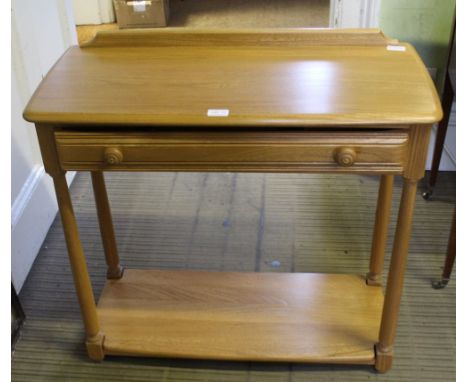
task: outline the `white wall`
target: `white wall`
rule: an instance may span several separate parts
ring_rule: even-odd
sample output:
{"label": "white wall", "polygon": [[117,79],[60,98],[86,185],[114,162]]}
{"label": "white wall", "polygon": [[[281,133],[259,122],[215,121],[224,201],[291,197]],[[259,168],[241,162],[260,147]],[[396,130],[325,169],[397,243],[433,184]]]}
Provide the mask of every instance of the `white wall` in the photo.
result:
{"label": "white wall", "polygon": [[76,33],[73,20],[71,0],[16,0],[11,4],[12,16],[12,48],[11,98],[11,184],[12,274],[12,280],[17,291],[21,289],[24,282],[57,211],[57,207],[50,177],[45,175],[33,125],[23,120],[22,113],[29,99],[40,82],[50,68],[69,46],[76,43]]}
{"label": "white wall", "polygon": [[77,25],[100,24],[105,23],[111,23],[115,22],[115,17],[113,7],[112,0],[73,0],[73,8],[75,19],[76,26]]}

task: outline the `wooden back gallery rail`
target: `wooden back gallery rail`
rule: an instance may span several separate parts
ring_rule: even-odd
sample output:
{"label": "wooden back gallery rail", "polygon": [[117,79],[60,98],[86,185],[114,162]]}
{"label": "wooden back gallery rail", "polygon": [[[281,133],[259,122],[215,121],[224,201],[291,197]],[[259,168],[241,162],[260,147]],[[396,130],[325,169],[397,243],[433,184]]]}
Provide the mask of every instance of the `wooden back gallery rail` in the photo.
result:
{"label": "wooden back gallery rail", "polygon": [[[27,106],[23,117],[35,124],[46,171],[54,181],[71,266],[86,331],[86,344],[90,359],[101,360],[107,355],[121,355],[233,360],[301,362],[374,365],[381,373],[390,369],[409,243],[417,182],[423,175],[431,125],[441,119],[441,107],[432,82],[413,46],[390,39],[377,30],[325,30],[309,29],[247,30],[193,30],[168,28],[163,30],[138,30],[101,32],[87,46],[70,48],[47,74]],[[203,271],[125,269],[120,265],[103,175],[103,171],[208,171],[379,174],[381,178],[368,276],[335,274],[207,272]],[[108,270],[108,279],[96,306],[65,176],[66,171],[90,170]],[[404,183],[385,295],[382,291],[381,280],[394,174],[402,176]]]}

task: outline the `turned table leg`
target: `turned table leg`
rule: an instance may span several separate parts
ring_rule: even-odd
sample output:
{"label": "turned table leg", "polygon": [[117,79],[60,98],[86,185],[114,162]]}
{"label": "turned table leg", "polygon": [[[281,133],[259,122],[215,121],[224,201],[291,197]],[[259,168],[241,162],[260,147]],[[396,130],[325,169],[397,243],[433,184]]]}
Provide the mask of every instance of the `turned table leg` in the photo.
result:
{"label": "turned table leg", "polygon": [[105,255],[107,266],[107,279],[118,279],[122,277],[123,269],[120,265],[118,252],[115,238],[111,212],[106,190],[105,182],[103,174],[101,171],[92,171],[91,174],[94,194],[100,229]]}
{"label": "turned table leg", "polygon": [[382,175],[381,177],[378,198],[375,220],[369,272],[367,275],[367,281],[368,285],[381,286],[381,275],[383,267],[385,251],[392,201],[392,198],[394,175]]}
{"label": "turned table leg", "polygon": [[72,272],[86,332],[86,343],[88,354],[91,359],[99,361],[104,358],[103,345],[104,336],[99,330],[99,326],[96,307],[86,262],[79,235],[78,229],[64,172],[54,174],[53,179],[67,247]]}
{"label": "turned table leg", "polygon": [[456,255],[456,213],[454,210],[449,240],[447,248],[446,257],[444,267],[442,274],[441,279],[434,281],[432,285],[434,289],[441,289],[445,287],[449,282],[453,267]]}
{"label": "turned table leg", "polygon": [[404,179],[403,187],[392,254],[385,295],[384,305],[383,310],[379,336],[379,342],[376,347],[376,362],[375,367],[380,372],[385,372],[391,367],[393,355],[393,346],[396,333],[397,321],[399,311],[409,244],[411,233],[412,218],[417,188],[417,181],[412,179]]}

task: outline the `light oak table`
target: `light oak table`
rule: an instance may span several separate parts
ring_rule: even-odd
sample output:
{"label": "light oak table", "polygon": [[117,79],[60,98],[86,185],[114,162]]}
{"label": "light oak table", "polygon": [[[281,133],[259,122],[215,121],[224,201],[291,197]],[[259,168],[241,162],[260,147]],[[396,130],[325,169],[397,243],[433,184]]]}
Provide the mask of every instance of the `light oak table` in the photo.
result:
{"label": "light oak table", "polygon": [[[420,58],[411,46],[385,37],[379,30],[322,30],[306,29],[252,30],[193,30],[169,29],[102,32],[87,46],[69,48],[43,80],[24,112],[25,119],[35,123],[45,168],[54,181],[71,267],[85,326],[87,351],[92,360],[101,360],[107,355],[121,355],[234,360],[359,364],[373,365],[382,373],[391,367],[417,184],[423,175],[431,125],[441,119],[441,108],[433,84]],[[103,175],[103,171],[204,171],[381,174],[370,266],[368,276],[335,274],[207,272],[203,271],[123,269],[120,265]],[[106,285],[96,306],[66,180],[65,172],[90,170],[108,269]],[[386,291],[382,293],[381,280],[394,174],[402,176],[404,183]]]}

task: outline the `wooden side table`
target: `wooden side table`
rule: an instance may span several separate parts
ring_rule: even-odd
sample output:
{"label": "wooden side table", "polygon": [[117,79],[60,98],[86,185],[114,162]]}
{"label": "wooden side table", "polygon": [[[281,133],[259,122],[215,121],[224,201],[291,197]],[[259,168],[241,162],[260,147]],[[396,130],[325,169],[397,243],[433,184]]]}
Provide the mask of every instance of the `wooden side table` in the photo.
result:
{"label": "wooden side table", "polygon": [[[423,175],[431,125],[442,117],[439,101],[429,75],[413,47],[388,38],[377,30],[324,30],[304,29],[264,30],[194,30],[170,29],[153,31],[113,31],[98,34],[93,42],[83,48],[73,47],[62,56],[38,88],[24,112],[25,119],[35,122],[45,168],[54,182],[72,270],[85,326],[88,354],[92,360],[102,360],[106,354],[121,355],[237,360],[361,364],[374,365],[382,373],[390,368],[409,242],[417,182]],[[207,272],[203,271],[123,269],[120,265],[103,175],[103,171],[210,171],[381,174],[381,180],[369,276],[336,274]],[[91,171],[108,270],[108,280],[96,306],[65,176],[66,170]],[[394,174],[403,176],[404,183],[385,297],[380,283]]]}

